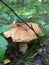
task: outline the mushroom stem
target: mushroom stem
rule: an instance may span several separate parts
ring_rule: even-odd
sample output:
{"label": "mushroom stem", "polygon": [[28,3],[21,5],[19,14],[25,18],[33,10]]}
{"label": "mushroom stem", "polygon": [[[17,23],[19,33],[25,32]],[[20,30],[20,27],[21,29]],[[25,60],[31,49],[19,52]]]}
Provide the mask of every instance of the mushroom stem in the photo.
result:
{"label": "mushroom stem", "polygon": [[26,51],[28,48],[28,44],[26,43],[20,43],[19,46],[21,52],[26,53]]}

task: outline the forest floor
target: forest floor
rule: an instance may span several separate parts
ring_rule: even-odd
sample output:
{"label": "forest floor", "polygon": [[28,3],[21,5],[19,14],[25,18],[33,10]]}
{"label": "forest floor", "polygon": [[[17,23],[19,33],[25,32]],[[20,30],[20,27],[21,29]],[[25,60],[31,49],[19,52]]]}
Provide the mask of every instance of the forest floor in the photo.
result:
{"label": "forest floor", "polygon": [[[12,44],[9,44],[9,48],[7,50],[8,50],[8,52],[6,52],[6,54],[5,54],[5,59],[9,59],[11,61],[10,63],[4,65],[34,65],[35,64],[35,65],[48,65],[48,62],[49,62],[49,46],[48,46],[49,45],[48,43],[49,43],[49,36],[47,36],[45,37],[45,41],[44,42],[45,45],[43,45],[45,47],[43,48],[39,45],[36,48],[32,49],[32,51],[26,54],[22,54],[21,52],[15,50],[17,50],[16,48],[14,48]],[[28,56],[31,56],[36,51],[40,50],[39,54],[38,52],[34,54],[33,58],[32,58],[31,59],[29,58],[29,59],[27,59],[27,62],[25,61],[25,62],[21,62],[21,60],[25,59],[26,60],[25,58],[27,54]],[[46,21],[46,24],[49,18],[49,15],[46,14],[45,15],[39,15],[40,16],[40,18],[43,18]],[[43,51],[42,53],[41,51]],[[2,65],[1,63],[0,65]],[[18,62],[18,61],[20,61]],[[45,43],[46,43],[46,44]],[[41,52],[41,53],[40,53]],[[19,63],[20,62],[20,63]],[[18,64],[17,64],[18,63]],[[28,64],[29,63],[29,64]]]}

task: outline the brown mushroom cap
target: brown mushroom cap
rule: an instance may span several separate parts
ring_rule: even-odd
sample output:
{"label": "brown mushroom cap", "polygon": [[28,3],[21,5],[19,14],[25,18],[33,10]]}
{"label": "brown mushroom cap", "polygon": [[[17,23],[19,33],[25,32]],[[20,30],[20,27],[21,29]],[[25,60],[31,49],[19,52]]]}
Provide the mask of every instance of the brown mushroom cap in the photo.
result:
{"label": "brown mushroom cap", "polygon": [[[6,32],[4,32],[4,36],[7,38],[11,37],[14,42],[28,42],[35,39],[37,39],[37,36],[35,35],[35,32],[36,32],[37,35],[41,32],[41,30],[40,27],[38,26],[38,24],[35,24],[35,23],[28,23],[29,24],[29,26],[32,26],[34,30],[34,31],[30,29],[27,25],[24,24],[16,24],[16,26],[14,28]],[[34,32],[34,31],[36,31]]]}

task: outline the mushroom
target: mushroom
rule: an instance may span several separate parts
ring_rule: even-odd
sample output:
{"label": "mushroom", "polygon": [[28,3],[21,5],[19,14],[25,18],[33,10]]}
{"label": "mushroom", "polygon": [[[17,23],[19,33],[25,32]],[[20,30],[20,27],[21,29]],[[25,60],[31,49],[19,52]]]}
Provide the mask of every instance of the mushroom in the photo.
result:
{"label": "mushroom", "polygon": [[[8,38],[11,37],[12,38],[13,42],[17,42],[17,44],[19,44],[20,51],[24,53],[26,52],[27,49],[28,49],[28,42],[38,38],[37,37],[36,34],[38,35],[41,31],[40,27],[38,26],[38,24],[35,23],[27,23],[29,26],[33,27],[34,31],[29,28],[28,26],[23,23],[22,23],[21,24],[19,23],[19,24],[16,24],[16,26],[14,28],[8,31],[3,33],[6,38]],[[36,31],[34,32],[34,31]],[[36,32],[36,34],[35,33]]]}

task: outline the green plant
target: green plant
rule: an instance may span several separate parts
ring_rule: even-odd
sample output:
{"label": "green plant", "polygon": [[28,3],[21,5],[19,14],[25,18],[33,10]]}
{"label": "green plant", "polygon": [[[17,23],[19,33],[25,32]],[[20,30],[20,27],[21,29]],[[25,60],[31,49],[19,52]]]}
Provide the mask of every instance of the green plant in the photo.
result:
{"label": "green plant", "polygon": [[1,26],[0,27],[0,62],[3,62],[4,61],[4,57],[6,49],[7,49],[8,41],[4,38],[3,33],[4,32],[5,32],[11,29],[12,28],[6,25],[1,24],[3,25]]}
{"label": "green plant", "polygon": [[8,43],[6,39],[4,37],[0,35],[0,62],[3,62],[4,61],[4,57],[5,51],[7,48]]}

